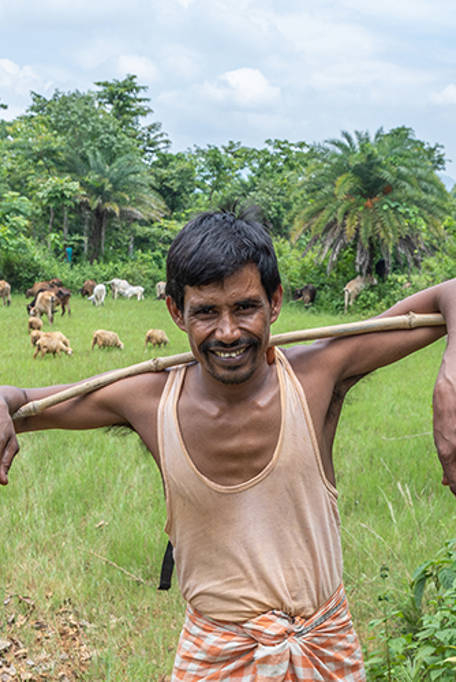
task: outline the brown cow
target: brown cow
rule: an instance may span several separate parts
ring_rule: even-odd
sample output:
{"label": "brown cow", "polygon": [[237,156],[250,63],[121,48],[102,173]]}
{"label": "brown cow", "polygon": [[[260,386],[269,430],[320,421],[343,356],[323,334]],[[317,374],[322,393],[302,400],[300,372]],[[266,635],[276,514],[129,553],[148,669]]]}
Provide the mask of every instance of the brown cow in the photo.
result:
{"label": "brown cow", "polygon": [[8,307],[11,303],[11,287],[9,283],[5,280],[0,280],[0,296],[3,300],[3,306],[8,305]]}

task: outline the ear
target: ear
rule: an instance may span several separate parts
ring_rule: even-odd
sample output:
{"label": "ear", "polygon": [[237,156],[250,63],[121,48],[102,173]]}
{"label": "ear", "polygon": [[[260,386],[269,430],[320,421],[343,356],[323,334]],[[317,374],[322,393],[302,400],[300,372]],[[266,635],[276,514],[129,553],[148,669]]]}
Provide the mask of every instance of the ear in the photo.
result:
{"label": "ear", "polygon": [[174,301],[170,296],[166,296],[166,304],[169,312],[172,318],[175,323],[182,331],[187,332],[182,313]]}
{"label": "ear", "polygon": [[270,306],[271,310],[271,323],[275,322],[279,316],[282,305],[283,299],[283,288],[280,283],[275,292],[273,293]]}

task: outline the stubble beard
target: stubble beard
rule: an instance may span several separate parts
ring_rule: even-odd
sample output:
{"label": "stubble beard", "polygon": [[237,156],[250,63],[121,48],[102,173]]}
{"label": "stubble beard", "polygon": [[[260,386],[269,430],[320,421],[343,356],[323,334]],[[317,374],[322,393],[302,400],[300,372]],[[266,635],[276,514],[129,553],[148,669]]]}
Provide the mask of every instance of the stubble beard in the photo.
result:
{"label": "stubble beard", "polygon": [[[260,342],[254,338],[247,340],[241,340],[235,344],[231,345],[226,345],[209,341],[201,345],[199,349],[200,353],[206,360],[204,367],[211,376],[224,385],[239,385],[249,380],[255,372],[259,363],[259,354]],[[233,367],[226,367],[223,371],[214,365],[211,350],[214,346],[219,350],[225,349],[228,352],[238,345],[246,345],[247,351],[253,353],[255,357],[253,357],[249,366],[245,368]]]}

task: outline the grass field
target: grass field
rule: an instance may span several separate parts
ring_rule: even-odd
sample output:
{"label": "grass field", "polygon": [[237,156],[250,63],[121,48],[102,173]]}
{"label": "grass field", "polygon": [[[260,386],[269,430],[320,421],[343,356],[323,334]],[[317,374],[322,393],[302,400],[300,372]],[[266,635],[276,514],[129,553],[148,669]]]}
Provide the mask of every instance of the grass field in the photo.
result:
{"label": "grass field", "polygon": [[[86,680],[114,682],[164,680],[169,676],[185,607],[175,583],[169,593],[157,590],[162,555],[166,545],[164,504],[159,476],[150,457],[134,434],[125,436],[103,430],[88,432],[45,432],[20,435],[21,451],[11,471],[9,486],[0,490],[0,667],[13,665],[18,679]],[[440,483],[441,474],[432,440],[432,388],[444,346],[442,341],[364,380],[351,391],[342,414],[335,450],[345,564],[345,583],[355,623],[364,645],[370,641],[369,621],[380,615],[379,595],[388,589],[392,599],[401,600],[413,570],[455,535],[454,497]],[[162,301],[108,300],[100,310],[73,295],[71,316],[57,316],[53,328],[68,335],[74,353],[72,357],[34,359],[27,331],[26,298],[16,295],[9,309],[0,307],[0,383],[31,387],[76,381],[112,369],[138,363],[153,355],[169,355],[188,350],[186,336],[174,326]],[[339,323],[343,319],[319,315],[290,302],[275,325],[272,333]],[[92,334],[98,327],[117,331],[126,349],[90,350]],[[143,351],[145,334],[151,326],[164,329],[171,341],[167,349]],[[383,564],[390,569],[386,588],[379,572]],[[2,640],[8,640],[10,648],[1,649]]]}

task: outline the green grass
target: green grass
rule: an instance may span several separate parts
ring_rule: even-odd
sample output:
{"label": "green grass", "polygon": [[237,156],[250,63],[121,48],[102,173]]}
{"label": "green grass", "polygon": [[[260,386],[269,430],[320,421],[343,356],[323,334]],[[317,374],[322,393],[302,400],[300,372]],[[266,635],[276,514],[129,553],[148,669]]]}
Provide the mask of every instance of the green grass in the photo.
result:
{"label": "green grass", "polygon": [[[51,679],[57,679],[62,670],[86,680],[115,682],[157,680],[170,673],[185,606],[174,583],[170,593],[157,591],[161,560],[166,543],[164,532],[165,512],[160,479],[151,458],[134,435],[121,436],[104,430],[89,432],[47,432],[20,435],[21,450],[10,473],[10,485],[0,490],[0,638],[15,637],[35,662],[42,660],[52,668]],[[413,570],[455,535],[454,498],[440,483],[441,474],[432,438],[432,388],[444,346],[444,340],[364,380],[351,391],[343,411],[335,447],[335,462],[340,499],[346,587],[356,626],[365,645],[369,639],[368,622],[381,614],[378,597],[385,589],[379,570],[384,563],[390,568],[389,586],[394,598],[401,599]],[[75,355],[34,359],[27,331],[26,299],[16,294],[9,309],[0,307],[0,383],[28,386],[73,382],[113,368],[135,364],[153,355],[167,355],[189,350],[185,335],[174,326],[162,301],[108,300],[100,310],[73,295],[71,316],[57,316],[53,328],[67,334]],[[290,302],[275,325],[272,333],[339,323],[343,318],[324,316]],[[90,350],[92,333],[99,328],[117,331],[126,349]],[[150,327],[164,328],[171,342],[167,349],[143,351],[145,334]]]}

